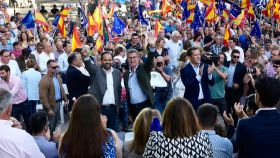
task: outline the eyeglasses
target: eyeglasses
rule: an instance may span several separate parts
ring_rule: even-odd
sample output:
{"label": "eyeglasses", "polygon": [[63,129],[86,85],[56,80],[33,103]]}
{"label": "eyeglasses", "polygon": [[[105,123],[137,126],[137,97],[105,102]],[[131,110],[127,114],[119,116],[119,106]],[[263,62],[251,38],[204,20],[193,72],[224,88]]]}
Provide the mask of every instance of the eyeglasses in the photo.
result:
{"label": "eyeglasses", "polygon": [[241,57],[239,56],[233,56],[233,58],[235,58],[239,59]]}
{"label": "eyeglasses", "polygon": [[5,55],[7,56],[2,56],[5,57],[10,57],[12,55]]}

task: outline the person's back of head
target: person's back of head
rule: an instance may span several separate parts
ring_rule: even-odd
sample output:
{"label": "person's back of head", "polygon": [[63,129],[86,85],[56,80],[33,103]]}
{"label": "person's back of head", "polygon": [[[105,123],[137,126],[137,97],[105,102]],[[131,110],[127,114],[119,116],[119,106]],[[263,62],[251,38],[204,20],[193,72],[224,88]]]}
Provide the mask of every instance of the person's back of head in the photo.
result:
{"label": "person's back of head", "polygon": [[214,105],[207,103],[202,105],[198,108],[197,115],[199,122],[200,126],[201,124],[202,129],[207,130],[214,130],[215,126],[217,122],[218,109]]}
{"label": "person's back of head", "polygon": [[149,138],[151,130],[151,124],[153,120],[153,118],[157,117],[160,121],[162,120],[160,112],[157,110],[149,108],[146,108],[142,110],[141,111],[137,116],[134,123],[133,128],[134,135],[134,139],[131,144],[130,146],[130,150],[135,152],[136,154],[141,155],[143,154],[146,146],[146,144]]}
{"label": "person's back of head", "polygon": [[4,120],[8,120],[10,117],[12,110],[12,101],[13,103],[12,93],[6,89],[2,88],[0,88],[0,121],[1,119]]}
{"label": "person's back of head", "polygon": [[31,126],[33,135],[40,135],[40,134],[44,135],[48,130],[48,121],[47,116],[45,112],[38,112],[34,113],[31,117]]}
{"label": "person's back of head", "polygon": [[102,147],[106,141],[107,135],[108,135],[105,129],[102,125],[100,116],[101,112],[101,108],[96,99],[90,94],[86,94],[78,98],[76,102],[74,103],[70,119],[69,126],[61,140],[60,144],[59,151],[60,156],[65,155],[68,157],[102,157]]}
{"label": "person's back of head", "polygon": [[168,138],[187,137],[189,138],[198,133],[199,129],[199,128],[195,112],[190,102],[184,98],[179,97],[175,97],[168,102],[165,110],[163,114],[163,121],[162,125],[164,133]]}
{"label": "person's back of head", "polygon": [[256,82],[255,84],[256,92],[256,101],[257,105],[261,108],[268,108],[276,106],[280,101],[280,80],[270,77],[259,77]]}

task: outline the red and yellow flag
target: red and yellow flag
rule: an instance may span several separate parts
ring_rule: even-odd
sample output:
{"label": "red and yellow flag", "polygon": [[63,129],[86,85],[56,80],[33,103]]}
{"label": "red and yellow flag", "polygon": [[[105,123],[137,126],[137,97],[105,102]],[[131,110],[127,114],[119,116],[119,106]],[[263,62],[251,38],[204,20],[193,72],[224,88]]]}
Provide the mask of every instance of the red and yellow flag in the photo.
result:
{"label": "red and yellow flag", "polygon": [[242,9],[249,8],[250,2],[250,0],[242,0],[241,5],[241,7]]}
{"label": "red and yellow flag", "polygon": [[158,38],[158,33],[159,35],[160,30],[164,29],[164,28],[157,19],[155,26],[155,37]]}
{"label": "red and yellow flag", "polygon": [[187,24],[192,23],[194,20],[194,12],[193,10],[190,14],[190,15],[186,21]]}
{"label": "red and yellow flag", "polygon": [[72,9],[73,8],[65,8],[61,11],[60,15],[64,18],[66,18],[70,13]]}
{"label": "red and yellow flag", "polygon": [[274,10],[273,13],[273,18],[277,20],[278,19],[280,18],[280,1],[277,1],[275,4]]}
{"label": "red and yellow flag", "polygon": [[246,19],[244,10],[242,10],[242,11],[234,20],[233,18],[233,22],[237,25],[241,27],[243,27],[244,24]]}
{"label": "red and yellow flag", "polygon": [[35,22],[42,25],[44,29],[44,30],[48,32],[49,30],[49,25],[45,18],[43,16],[39,11],[36,11],[35,14]]}
{"label": "red and yellow flag", "polygon": [[271,0],[267,3],[266,7],[262,12],[262,14],[266,16],[266,17],[270,17],[271,15],[271,10],[273,6],[273,0]]}
{"label": "red and yellow flag", "polygon": [[72,39],[72,43],[71,48],[73,53],[76,48],[81,48],[82,47],[82,43],[81,43],[79,34],[77,30],[76,25],[74,25]]}
{"label": "red and yellow flag", "polygon": [[229,24],[227,24],[225,28],[224,39],[223,41],[225,46],[228,46],[228,42],[231,36],[231,34]]}
{"label": "red and yellow flag", "polygon": [[66,29],[63,17],[60,16],[60,18],[58,22],[58,27],[62,36],[65,38],[66,38]]}
{"label": "red and yellow flag", "polygon": [[89,36],[93,36],[96,30],[96,28],[94,24],[94,20],[92,15],[89,15],[88,18],[88,34]]}
{"label": "red and yellow flag", "polygon": [[172,8],[170,4],[169,4],[167,0],[163,0],[162,3],[162,14],[164,18],[168,15],[166,14],[172,10]]}
{"label": "red and yellow flag", "polygon": [[205,16],[205,20],[208,22],[214,22],[215,20],[215,2],[212,2],[208,8],[206,10]]}
{"label": "red and yellow flag", "polygon": [[249,4],[249,6],[248,11],[247,11],[249,16],[252,18],[256,17],[255,16],[253,8],[251,4]]}
{"label": "red and yellow flag", "polygon": [[98,30],[98,34],[103,34],[103,28],[102,30],[103,25],[102,27],[103,20],[102,20],[103,18],[100,4],[95,10],[95,11],[93,14],[94,25],[97,32]]}

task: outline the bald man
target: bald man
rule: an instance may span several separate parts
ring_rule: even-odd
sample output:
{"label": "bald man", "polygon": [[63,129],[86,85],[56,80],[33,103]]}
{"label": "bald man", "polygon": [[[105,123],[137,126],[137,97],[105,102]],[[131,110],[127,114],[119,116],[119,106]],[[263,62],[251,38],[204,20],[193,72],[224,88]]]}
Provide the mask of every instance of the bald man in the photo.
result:
{"label": "bald man", "polygon": [[52,47],[50,42],[44,42],[43,45],[43,50],[44,50],[39,56],[39,65],[41,72],[42,75],[45,75],[47,72],[47,61],[51,59],[54,60],[55,60],[54,52],[53,54],[52,51]]}

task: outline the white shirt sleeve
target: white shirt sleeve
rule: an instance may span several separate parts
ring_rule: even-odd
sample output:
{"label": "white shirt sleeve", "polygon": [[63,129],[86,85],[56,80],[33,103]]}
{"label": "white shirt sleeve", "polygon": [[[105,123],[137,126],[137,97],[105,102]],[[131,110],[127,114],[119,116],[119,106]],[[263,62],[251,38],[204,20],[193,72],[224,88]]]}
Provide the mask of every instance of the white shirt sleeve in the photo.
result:
{"label": "white shirt sleeve", "polygon": [[64,55],[63,54],[58,57],[58,58],[59,72],[64,73],[66,73],[67,69],[67,68],[64,62]]}
{"label": "white shirt sleeve", "polygon": [[22,149],[25,156],[25,157],[32,158],[45,158],[45,156],[41,152],[33,137],[31,135],[27,134],[26,133],[25,141],[23,141],[24,143],[24,145],[22,145],[23,149]]}
{"label": "white shirt sleeve", "polygon": [[40,55],[39,58],[39,65],[41,72],[43,72],[47,70],[47,65],[46,64],[48,63],[45,63],[44,58],[44,57]]}

